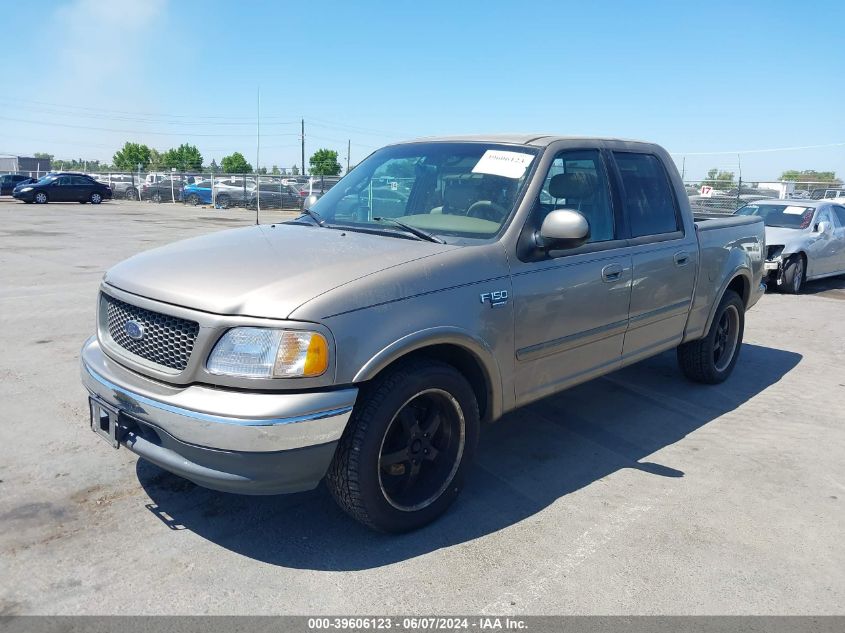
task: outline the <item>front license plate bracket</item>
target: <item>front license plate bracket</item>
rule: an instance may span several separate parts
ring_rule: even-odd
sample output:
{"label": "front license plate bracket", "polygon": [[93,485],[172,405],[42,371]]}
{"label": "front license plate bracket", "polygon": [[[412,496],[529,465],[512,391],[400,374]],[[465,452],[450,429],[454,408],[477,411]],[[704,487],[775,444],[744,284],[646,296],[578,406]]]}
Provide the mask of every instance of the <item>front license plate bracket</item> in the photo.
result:
{"label": "front license plate bracket", "polygon": [[120,445],[118,440],[119,424],[118,425],[120,415],[118,410],[95,397],[89,397],[90,419],[91,427],[94,432],[101,437],[115,449],[118,449]]}

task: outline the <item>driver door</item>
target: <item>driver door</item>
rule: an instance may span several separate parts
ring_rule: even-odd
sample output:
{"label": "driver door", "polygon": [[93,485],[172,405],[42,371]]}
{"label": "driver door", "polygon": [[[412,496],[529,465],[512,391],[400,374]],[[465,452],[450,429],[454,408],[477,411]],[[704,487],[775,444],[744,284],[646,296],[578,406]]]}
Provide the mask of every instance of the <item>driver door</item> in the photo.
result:
{"label": "driver door", "polygon": [[619,367],[628,323],[632,284],[632,258],[621,220],[621,209],[615,209],[611,201],[610,186],[602,154],[596,149],[562,151],[556,155],[526,228],[531,231],[538,229],[547,214],[558,208],[573,209],[584,215],[590,226],[590,237],[586,244],[573,249],[556,251],[525,261],[515,257],[512,268],[515,332],[515,396],[519,406]]}
{"label": "driver door", "polygon": [[57,202],[65,202],[74,201],[74,196],[72,181],[70,176],[61,176],[55,180],[50,188],[49,197],[50,201]]}
{"label": "driver door", "polygon": [[[818,211],[812,228],[813,232],[812,240],[808,248],[809,254],[807,277],[813,277],[830,274],[837,271],[837,244],[836,225],[833,220],[830,207],[823,207]],[[818,228],[823,221],[831,227],[827,233],[819,233]]]}

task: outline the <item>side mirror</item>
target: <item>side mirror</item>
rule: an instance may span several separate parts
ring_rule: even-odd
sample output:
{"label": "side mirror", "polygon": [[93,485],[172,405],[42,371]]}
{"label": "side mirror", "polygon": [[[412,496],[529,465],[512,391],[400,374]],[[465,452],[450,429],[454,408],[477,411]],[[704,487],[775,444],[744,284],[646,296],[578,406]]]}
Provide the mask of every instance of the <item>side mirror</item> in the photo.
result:
{"label": "side mirror", "polygon": [[823,234],[830,234],[832,227],[830,223],[826,221],[822,221],[817,224],[816,229],[818,233]]}
{"label": "side mirror", "polygon": [[546,250],[575,248],[583,244],[589,238],[590,232],[589,224],[585,217],[579,212],[571,209],[558,209],[549,213],[544,220],[537,236],[537,245]]}

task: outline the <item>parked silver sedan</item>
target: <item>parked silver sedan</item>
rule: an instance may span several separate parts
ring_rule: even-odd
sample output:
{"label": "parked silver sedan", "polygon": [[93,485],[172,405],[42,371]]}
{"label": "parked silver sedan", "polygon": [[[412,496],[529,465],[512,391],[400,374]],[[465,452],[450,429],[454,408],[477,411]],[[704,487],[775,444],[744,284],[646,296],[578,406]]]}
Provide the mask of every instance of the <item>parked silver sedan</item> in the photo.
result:
{"label": "parked silver sedan", "polygon": [[824,200],[759,200],[737,210],[737,215],[751,215],[763,217],[766,227],[766,238],[767,250],[765,266],[769,286],[776,286],[787,293],[799,294],[805,281],[845,274],[845,206]]}

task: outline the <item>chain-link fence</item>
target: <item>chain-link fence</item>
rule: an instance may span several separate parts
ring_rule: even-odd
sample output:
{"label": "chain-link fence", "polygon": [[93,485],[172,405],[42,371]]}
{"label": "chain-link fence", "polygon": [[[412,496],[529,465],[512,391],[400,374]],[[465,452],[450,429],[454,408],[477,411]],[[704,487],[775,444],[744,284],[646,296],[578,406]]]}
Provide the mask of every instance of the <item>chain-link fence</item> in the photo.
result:
{"label": "chain-link fence", "polygon": [[[300,210],[306,201],[320,196],[338,181],[340,177],[261,174],[251,173],[234,174],[207,172],[107,172],[86,174],[112,189],[114,199],[121,200],[147,201],[155,203],[179,203],[189,205],[206,205],[224,209],[233,207],[292,210]],[[24,172],[9,172],[34,179],[46,175]]]}
{"label": "chain-link fence", "polygon": [[696,181],[685,181],[685,188],[693,211],[697,213],[732,214],[744,205],[760,200],[769,199],[822,199],[845,198],[845,190],[840,183],[822,182],[763,181],[753,182],[720,180],[705,180]]}
{"label": "chain-link fence", "polygon": [[[131,173],[123,172],[88,173],[88,175],[111,187],[115,199],[211,206],[218,208],[231,208],[301,210],[306,203],[317,198],[339,181],[339,177],[265,174],[232,174],[209,172],[181,172],[152,171]],[[700,214],[731,214],[746,204],[763,199],[845,199],[845,187],[837,182],[797,182],[776,180],[748,182],[725,178],[685,181],[684,185],[693,211]],[[403,179],[391,178],[385,186],[404,187]],[[26,172],[9,172],[34,177],[44,174],[30,174]]]}

